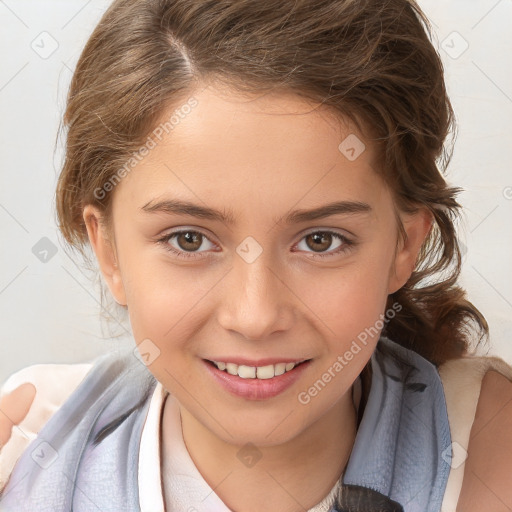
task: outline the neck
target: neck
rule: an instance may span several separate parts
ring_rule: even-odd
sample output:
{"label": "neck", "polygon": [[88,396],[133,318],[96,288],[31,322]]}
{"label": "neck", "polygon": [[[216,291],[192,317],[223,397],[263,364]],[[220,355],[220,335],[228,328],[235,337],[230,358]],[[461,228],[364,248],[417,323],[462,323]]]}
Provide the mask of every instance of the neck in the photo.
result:
{"label": "neck", "polygon": [[[283,443],[270,446],[257,446],[248,451],[247,446],[234,445],[220,438],[195,419],[187,410],[180,406],[183,438],[191,458],[207,483],[230,509],[239,512],[255,512],[263,510],[270,510],[269,503],[276,512],[304,512],[322,501],[342,475],[351,453],[357,429],[357,417],[350,387],[339,401],[319,419],[295,437]],[[249,456],[256,454],[259,458],[256,464],[240,464],[240,455],[245,448]]]}

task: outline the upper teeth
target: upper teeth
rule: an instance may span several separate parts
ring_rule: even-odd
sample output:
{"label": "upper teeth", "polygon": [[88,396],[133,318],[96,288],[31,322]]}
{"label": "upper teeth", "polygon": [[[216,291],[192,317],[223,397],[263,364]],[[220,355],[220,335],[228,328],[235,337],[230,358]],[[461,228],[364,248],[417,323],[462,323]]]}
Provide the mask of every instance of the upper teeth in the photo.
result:
{"label": "upper teeth", "polygon": [[274,365],[270,365],[258,367],[242,365],[238,365],[234,363],[226,363],[217,361],[213,361],[219,370],[223,370],[232,375],[237,375],[242,378],[247,379],[252,379],[256,378],[261,379],[269,379],[291,370],[300,363],[279,363]]}

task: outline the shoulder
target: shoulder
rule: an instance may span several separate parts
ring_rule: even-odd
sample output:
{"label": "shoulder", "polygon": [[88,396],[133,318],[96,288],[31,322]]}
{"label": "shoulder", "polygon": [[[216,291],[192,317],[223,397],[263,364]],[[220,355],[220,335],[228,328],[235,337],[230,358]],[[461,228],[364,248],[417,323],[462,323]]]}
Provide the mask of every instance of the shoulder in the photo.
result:
{"label": "shoulder", "polygon": [[478,358],[491,360],[484,373],[481,382],[481,387],[473,423],[471,427],[462,487],[457,510],[469,511],[474,510],[510,510],[512,506],[512,488],[511,484],[512,466],[512,367],[499,358]]}

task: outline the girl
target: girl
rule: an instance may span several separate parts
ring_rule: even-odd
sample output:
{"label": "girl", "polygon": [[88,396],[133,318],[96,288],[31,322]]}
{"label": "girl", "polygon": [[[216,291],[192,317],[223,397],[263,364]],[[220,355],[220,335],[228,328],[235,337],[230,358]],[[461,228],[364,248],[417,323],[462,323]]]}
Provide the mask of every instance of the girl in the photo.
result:
{"label": "girl", "polygon": [[[71,246],[85,251],[89,242],[113,298],[128,313],[136,347],[74,368],[31,368],[5,384],[2,411],[34,435],[29,446],[6,444],[2,451],[9,475],[0,503],[5,511],[323,511],[409,511],[469,510],[487,496],[474,491],[471,475],[479,475],[487,488],[497,489],[511,464],[488,469],[489,436],[469,444],[471,425],[497,411],[496,388],[503,398],[511,395],[512,368],[500,359],[470,357],[471,341],[481,342],[488,332],[486,321],[457,284],[461,261],[454,225],[460,206],[455,198],[460,189],[448,186],[441,173],[448,160],[442,145],[453,121],[440,60],[429,40],[427,20],[414,2],[406,0],[310,0],[276,2],[267,0],[116,0],[100,21],[79,59],[68,96],[66,157],[56,193],[60,229]],[[510,491],[503,485],[497,499],[512,504]],[[494,369],[481,392],[480,383],[488,369]],[[43,372],[58,371],[54,385]],[[509,417],[502,417],[496,428],[504,428]],[[512,445],[505,435],[500,450]]]}

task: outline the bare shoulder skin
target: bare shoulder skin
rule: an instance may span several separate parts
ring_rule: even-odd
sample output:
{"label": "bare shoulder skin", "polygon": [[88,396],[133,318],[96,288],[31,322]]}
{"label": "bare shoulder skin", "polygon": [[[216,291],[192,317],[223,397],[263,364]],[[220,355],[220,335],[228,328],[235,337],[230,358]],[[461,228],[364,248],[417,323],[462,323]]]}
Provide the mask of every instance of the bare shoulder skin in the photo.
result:
{"label": "bare shoulder skin", "polygon": [[494,370],[488,370],[484,376],[474,422],[472,426],[468,448],[468,456],[465,467],[463,484],[456,512],[467,512],[489,510],[496,512],[506,512],[512,509],[512,383],[505,376]]}

